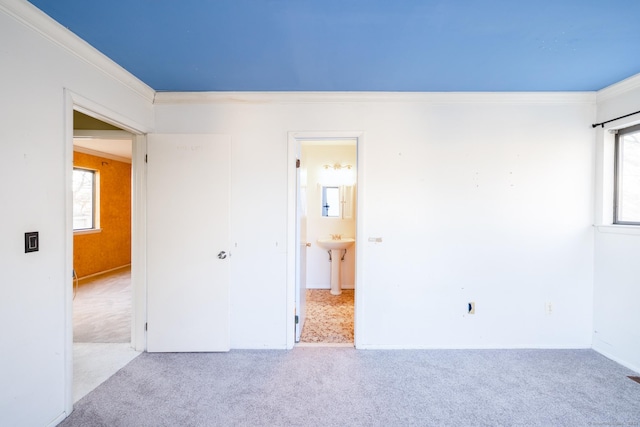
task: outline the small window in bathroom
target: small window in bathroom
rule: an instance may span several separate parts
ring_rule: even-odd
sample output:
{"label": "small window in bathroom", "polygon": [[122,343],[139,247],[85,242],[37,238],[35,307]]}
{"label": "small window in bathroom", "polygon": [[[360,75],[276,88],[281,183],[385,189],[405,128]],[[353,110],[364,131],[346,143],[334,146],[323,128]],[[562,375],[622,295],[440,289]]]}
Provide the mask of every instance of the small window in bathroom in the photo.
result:
{"label": "small window in bathroom", "polygon": [[322,217],[339,217],[340,213],[340,200],[339,187],[326,187],[322,186]]}

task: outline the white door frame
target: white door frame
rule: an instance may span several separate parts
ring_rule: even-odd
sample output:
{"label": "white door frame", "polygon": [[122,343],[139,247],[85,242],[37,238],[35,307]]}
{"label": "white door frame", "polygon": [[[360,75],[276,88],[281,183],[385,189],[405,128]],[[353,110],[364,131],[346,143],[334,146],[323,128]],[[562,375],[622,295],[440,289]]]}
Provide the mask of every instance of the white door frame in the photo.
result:
{"label": "white door frame", "polygon": [[73,258],[72,188],[73,152],[73,111],[75,110],[125,130],[134,134],[132,149],[132,228],[131,232],[132,268],[131,276],[132,286],[132,307],[134,316],[132,320],[131,339],[132,346],[138,351],[144,351],[146,346],[144,325],[146,317],[146,172],[145,164],[146,144],[146,135],[151,129],[67,89],[64,89],[64,136],[65,146],[64,153],[65,175],[65,262],[64,273],[69,285],[65,287],[65,309],[64,313],[65,335],[65,352],[64,356],[65,372],[65,389],[64,404],[66,413],[70,414],[73,409],[73,290],[72,284]]}
{"label": "white door frame", "polygon": [[[287,240],[287,303],[286,334],[287,349],[292,349],[295,344],[296,275],[296,252],[299,248],[296,236],[297,206],[296,200],[297,196],[296,161],[301,141],[350,139],[356,140],[357,150],[357,186],[358,184],[356,211],[356,247],[364,249],[364,216],[363,211],[364,197],[364,174],[365,170],[364,159],[364,131],[319,131],[315,132],[303,131],[288,132],[288,197]],[[362,259],[364,250],[356,249],[355,290],[354,336],[354,344],[357,349],[362,341],[362,337],[359,331],[363,330],[364,312],[363,304],[366,287],[362,279],[361,269],[364,264]]]}

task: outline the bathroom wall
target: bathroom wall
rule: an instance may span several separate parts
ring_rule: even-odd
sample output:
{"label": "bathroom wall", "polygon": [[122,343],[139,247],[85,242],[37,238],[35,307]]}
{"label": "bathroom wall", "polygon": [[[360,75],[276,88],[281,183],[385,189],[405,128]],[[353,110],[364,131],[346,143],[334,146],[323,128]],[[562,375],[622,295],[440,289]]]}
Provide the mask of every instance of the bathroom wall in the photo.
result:
{"label": "bathroom wall", "polygon": [[[307,289],[330,289],[330,267],[329,254],[317,244],[317,239],[330,237],[330,234],[340,234],[344,237],[355,237],[356,227],[355,212],[355,196],[352,202],[353,213],[350,218],[331,218],[322,216],[322,186],[320,182],[320,171],[324,165],[334,165],[335,163],[352,165],[356,170],[356,147],[354,143],[347,145],[338,145],[330,143],[302,143],[302,167],[306,175],[307,227],[307,241],[312,244],[307,250]],[[342,265],[342,288],[353,289],[355,284],[355,264],[356,244],[348,249]]]}
{"label": "bathroom wall", "polygon": [[99,171],[100,177],[100,232],[74,233],[74,267],[79,278],[131,264],[131,164],[110,159],[79,152],[74,152],[74,166],[87,168]]}

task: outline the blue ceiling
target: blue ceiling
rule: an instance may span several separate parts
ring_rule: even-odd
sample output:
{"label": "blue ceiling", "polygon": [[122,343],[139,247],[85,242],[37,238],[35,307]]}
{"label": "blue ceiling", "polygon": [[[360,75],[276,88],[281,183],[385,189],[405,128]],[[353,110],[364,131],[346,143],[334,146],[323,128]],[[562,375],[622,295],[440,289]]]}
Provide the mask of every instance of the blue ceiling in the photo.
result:
{"label": "blue ceiling", "polygon": [[640,72],[640,0],[218,0],[29,0],[36,6],[156,90],[163,91],[588,91],[597,90]]}

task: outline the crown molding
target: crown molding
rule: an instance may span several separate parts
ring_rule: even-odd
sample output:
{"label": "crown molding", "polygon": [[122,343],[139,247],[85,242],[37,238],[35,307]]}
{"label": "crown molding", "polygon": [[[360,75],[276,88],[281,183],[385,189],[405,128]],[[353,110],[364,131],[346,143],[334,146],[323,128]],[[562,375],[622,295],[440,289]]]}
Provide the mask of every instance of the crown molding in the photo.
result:
{"label": "crown molding", "polygon": [[73,147],[73,151],[82,153],[94,156],[108,159],[130,164],[132,163],[132,159],[97,150],[89,149],[91,148],[82,147],[74,145]]}
{"label": "crown molding", "polygon": [[0,10],[24,25],[35,31],[45,38],[101,72],[109,77],[114,79],[124,85],[149,102],[153,102],[155,91],[98,50],[63,26],[26,0],[0,0]]}
{"label": "crown molding", "polygon": [[597,102],[601,102],[624,94],[640,88],[640,73],[639,73],[602,89],[596,92],[596,96]]}
{"label": "crown molding", "polygon": [[73,138],[94,139],[109,139],[113,140],[117,139],[122,140],[132,140],[132,133],[122,130],[96,130],[74,129],[73,134]]}
{"label": "crown molding", "polygon": [[184,104],[286,104],[361,103],[398,103],[459,104],[487,103],[508,104],[596,104],[595,92],[157,92],[153,103],[157,105]]}

